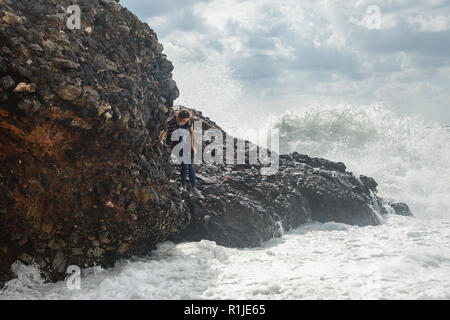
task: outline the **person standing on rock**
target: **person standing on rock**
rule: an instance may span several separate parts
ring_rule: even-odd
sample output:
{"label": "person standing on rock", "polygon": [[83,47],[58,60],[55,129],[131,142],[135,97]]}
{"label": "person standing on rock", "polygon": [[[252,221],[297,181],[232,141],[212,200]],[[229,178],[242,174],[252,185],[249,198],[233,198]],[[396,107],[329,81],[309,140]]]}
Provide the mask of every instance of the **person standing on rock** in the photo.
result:
{"label": "person standing on rock", "polygon": [[[160,141],[164,146],[164,140],[167,135],[167,145],[170,151],[177,145],[183,141],[181,136],[178,141],[172,138],[173,133],[178,129],[187,130],[190,139],[191,153],[191,161],[181,161],[181,165],[180,169],[181,173],[181,192],[186,192],[187,176],[189,173],[189,178],[194,194],[199,197],[203,197],[200,191],[196,187],[196,174],[194,166],[194,155],[197,150],[194,145],[194,131],[191,112],[185,109],[182,109],[168,120],[165,130],[160,135]],[[178,156],[183,157],[183,149]]]}

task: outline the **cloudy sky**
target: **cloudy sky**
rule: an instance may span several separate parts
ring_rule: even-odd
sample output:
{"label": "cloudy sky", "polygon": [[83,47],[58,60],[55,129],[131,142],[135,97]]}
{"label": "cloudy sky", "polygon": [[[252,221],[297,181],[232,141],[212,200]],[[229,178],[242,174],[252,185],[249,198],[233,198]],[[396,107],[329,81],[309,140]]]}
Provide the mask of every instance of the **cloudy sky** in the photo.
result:
{"label": "cloudy sky", "polygon": [[213,63],[222,65],[254,100],[265,102],[266,108],[282,109],[294,104],[335,103],[369,104],[381,102],[396,113],[402,115],[421,115],[427,119],[450,126],[450,0],[387,0],[383,1],[367,0],[195,0],[121,0],[122,4],[135,13],[156,31],[169,59],[173,61],[176,69],[199,63]]}

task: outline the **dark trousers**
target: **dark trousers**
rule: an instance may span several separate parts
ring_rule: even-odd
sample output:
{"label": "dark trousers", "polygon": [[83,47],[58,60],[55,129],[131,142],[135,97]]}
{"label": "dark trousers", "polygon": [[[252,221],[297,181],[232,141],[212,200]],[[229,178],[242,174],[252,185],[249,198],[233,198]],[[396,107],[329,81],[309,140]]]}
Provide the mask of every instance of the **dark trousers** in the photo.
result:
{"label": "dark trousers", "polygon": [[196,185],[196,175],[194,167],[194,153],[192,150],[191,155],[191,163],[186,165],[183,161],[181,164],[181,180],[182,186],[186,186],[187,180],[187,176],[189,173],[189,178],[191,186],[194,188]]}

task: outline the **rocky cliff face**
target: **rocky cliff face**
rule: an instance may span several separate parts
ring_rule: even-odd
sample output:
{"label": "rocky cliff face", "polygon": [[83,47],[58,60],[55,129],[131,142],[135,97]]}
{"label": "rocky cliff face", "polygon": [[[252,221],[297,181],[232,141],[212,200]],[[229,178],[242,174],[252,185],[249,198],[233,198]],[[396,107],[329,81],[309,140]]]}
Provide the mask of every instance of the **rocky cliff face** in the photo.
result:
{"label": "rocky cliff face", "polygon": [[173,67],[164,54],[154,31],[115,1],[78,1],[81,9],[81,30],[69,30],[66,23],[66,8],[77,1],[51,0],[0,0],[0,282],[10,277],[9,266],[18,258],[26,262],[35,261],[52,280],[64,278],[67,265],[89,266],[94,264],[111,265],[119,258],[146,252],[169,235],[184,226],[189,220],[189,215],[179,200],[179,194],[171,188],[168,180],[171,169],[159,146],[158,135],[174,100],[178,97],[178,90],[171,74]]}
{"label": "rocky cliff face", "polygon": [[[283,231],[287,231],[309,221],[330,222],[337,222],[360,226],[379,225],[381,215],[388,213],[400,214],[408,216],[412,215],[408,205],[401,203],[390,203],[377,196],[377,184],[374,179],[364,176],[357,177],[346,171],[346,165],[295,153],[280,156],[278,173],[271,175],[261,175],[262,164],[228,165],[208,165],[204,163],[196,168],[198,172],[198,186],[205,198],[187,197],[186,201],[192,217],[190,224],[180,233],[175,234],[170,239],[175,242],[209,240],[215,241],[220,245],[236,247],[244,247],[259,246],[261,242],[280,235]],[[201,121],[203,133],[212,128],[220,130],[225,140],[226,133],[215,123],[195,110],[191,110],[197,120]],[[246,141],[246,158],[250,147],[255,148],[253,144]],[[179,168],[174,165],[173,170],[178,172]]]}
{"label": "rocky cliff face", "polygon": [[[65,278],[67,265],[111,267],[117,259],[146,254],[158,243],[166,240],[185,241],[208,239],[223,245],[236,247],[255,246],[281,232],[281,227],[287,230],[312,220],[343,222],[362,226],[379,224],[378,215],[387,211],[410,215],[409,208],[403,204],[388,205],[376,196],[376,181],[363,176],[357,177],[346,171],[345,165],[298,154],[280,156],[280,169],[276,175],[261,176],[260,165],[202,165],[197,167],[199,186],[206,198],[181,197],[178,186],[178,166],[171,164],[169,152],[159,145],[158,136],[179,94],[171,75],[173,67],[164,54],[154,32],[116,1],[106,0],[78,1],[82,11],[82,30],[69,30],[66,24],[66,8],[77,1],[51,0],[0,0],[0,284],[11,277],[10,265],[17,260],[27,263],[36,263],[51,281]],[[224,132],[212,121],[194,110],[196,118],[203,120],[203,129],[216,128]]]}

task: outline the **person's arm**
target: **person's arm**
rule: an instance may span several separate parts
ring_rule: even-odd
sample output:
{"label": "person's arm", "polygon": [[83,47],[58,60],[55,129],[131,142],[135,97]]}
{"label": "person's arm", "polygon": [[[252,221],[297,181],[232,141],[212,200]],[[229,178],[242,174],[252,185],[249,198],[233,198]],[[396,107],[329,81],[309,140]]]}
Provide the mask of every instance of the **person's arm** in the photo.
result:
{"label": "person's arm", "polygon": [[159,138],[162,145],[163,144],[165,143],[163,142],[167,134],[168,130],[169,129],[166,129],[162,131]]}
{"label": "person's arm", "polygon": [[194,144],[194,134],[193,123],[190,128],[191,142],[191,147],[195,154],[196,150],[197,151]]}

